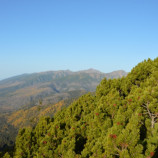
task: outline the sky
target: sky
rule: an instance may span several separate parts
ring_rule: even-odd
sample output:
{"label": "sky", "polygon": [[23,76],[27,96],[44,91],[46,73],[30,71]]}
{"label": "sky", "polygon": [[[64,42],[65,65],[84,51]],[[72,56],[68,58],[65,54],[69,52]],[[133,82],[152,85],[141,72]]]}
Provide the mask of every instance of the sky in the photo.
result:
{"label": "sky", "polygon": [[124,70],[128,72],[141,61],[149,58],[153,59],[158,57],[158,0],[0,0],[0,80],[13,76],[25,73],[30,73],[54,70],[70,70],[75,71],[93,68],[105,72],[111,72],[117,70]]}

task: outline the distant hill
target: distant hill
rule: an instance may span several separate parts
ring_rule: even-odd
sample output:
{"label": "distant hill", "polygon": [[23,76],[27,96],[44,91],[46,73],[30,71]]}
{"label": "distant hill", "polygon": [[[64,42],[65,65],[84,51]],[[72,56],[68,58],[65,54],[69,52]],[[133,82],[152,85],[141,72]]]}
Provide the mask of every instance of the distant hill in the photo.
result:
{"label": "distant hill", "polygon": [[25,107],[31,107],[35,105],[38,101],[42,99],[43,100],[43,104],[54,103],[64,99],[70,98],[70,96],[68,92],[79,91],[95,91],[96,86],[97,86],[102,79],[106,77],[107,79],[112,78],[118,78],[126,75],[128,74],[124,71],[120,70],[121,71],[115,71],[111,73],[103,73],[97,70],[91,69],[87,70],[74,72],[68,70],[62,71],[52,71],[37,73],[29,74],[25,74],[18,76],[13,77],[0,81],[0,111],[2,112],[6,112]]}

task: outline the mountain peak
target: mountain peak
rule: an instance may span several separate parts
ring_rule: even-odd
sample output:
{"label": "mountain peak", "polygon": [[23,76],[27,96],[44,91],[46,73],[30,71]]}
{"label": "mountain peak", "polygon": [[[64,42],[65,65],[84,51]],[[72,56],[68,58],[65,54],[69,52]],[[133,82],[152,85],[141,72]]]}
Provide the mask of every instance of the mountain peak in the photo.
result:
{"label": "mountain peak", "polygon": [[98,73],[100,74],[103,73],[98,70],[91,68],[89,69],[80,71],[78,72],[91,73]]}

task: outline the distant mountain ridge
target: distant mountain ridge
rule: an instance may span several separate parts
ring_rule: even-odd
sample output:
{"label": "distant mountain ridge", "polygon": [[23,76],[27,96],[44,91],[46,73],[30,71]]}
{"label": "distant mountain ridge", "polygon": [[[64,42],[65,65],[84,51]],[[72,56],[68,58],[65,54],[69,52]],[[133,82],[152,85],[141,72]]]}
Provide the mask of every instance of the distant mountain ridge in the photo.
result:
{"label": "distant mountain ridge", "polygon": [[22,106],[30,104],[34,104],[37,101],[42,98],[45,102],[50,103],[48,102],[54,103],[59,101],[70,97],[67,94],[67,92],[74,91],[95,91],[96,86],[97,86],[102,79],[106,77],[107,79],[112,78],[117,78],[122,77],[127,75],[127,73],[126,72],[122,70],[116,71],[109,73],[103,73],[97,70],[93,69],[87,69],[89,70],[84,70],[76,72],[73,72],[69,70],[51,71],[37,73],[29,74],[25,74],[13,77],[0,81],[0,110],[3,111],[18,109]]}
{"label": "distant mountain ridge", "polygon": [[50,76],[54,78],[58,77],[62,77],[64,76],[73,74],[86,73],[91,74],[89,73],[105,74],[105,75],[107,78],[108,79],[110,74],[113,74],[114,76],[116,75],[118,77],[122,77],[128,74],[127,73],[127,72],[123,70],[111,71],[113,72],[105,73],[100,71],[92,68],[89,68],[91,69],[77,71],[65,70],[49,71],[42,72],[32,73],[26,73],[19,75],[18,75],[4,79],[0,80],[0,85],[4,83],[10,82],[13,81],[11,82],[18,80],[23,80],[25,77],[38,75],[39,76],[47,76],[52,75]]}

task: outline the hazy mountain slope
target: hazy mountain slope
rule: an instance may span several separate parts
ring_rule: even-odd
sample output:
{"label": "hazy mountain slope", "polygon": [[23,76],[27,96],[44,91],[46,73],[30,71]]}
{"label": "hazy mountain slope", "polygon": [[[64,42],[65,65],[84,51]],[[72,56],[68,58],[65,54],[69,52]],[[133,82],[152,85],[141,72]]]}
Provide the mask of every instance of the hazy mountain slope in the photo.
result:
{"label": "hazy mountain slope", "polygon": [[116,71],[111,73],[105,74],[93,69],[88,70],[76,72],[72,72],[68,70],[64,71],[54,71],[38,73],[30,74],[26,74],[14,77],[4,80],[0,81],[0,111],[5,111],[17,109],[25,105],[26,106],[31,106],[41,98],[45,98],[45,103],[49,103],[49,102],[46,98],[48,98],[56,102],[60,101],[57,99],[60,93],[63,100],[64,99],[66,98],[66,94],[68,91],[81,90],[90,91],[94,91],[96,87],[99,83],[104,77],[109,78],[117,78],[126,75],[126,72],[122,71]]}
{"label": "hazy mountain slope", "polygon": [[82,95],[86,93],[86,91],[72,91],[66,94],[69,94],[69,98],[68,96],[67,99],[63,100],[61,100],[58,102],[54,104],[49,104],[45,105],[42,100],[37,103],[37,104],[32,107],[26,109],[24,108],[8,114],[5,117],[8,123],[12,125],[17,129],[25,127],[33,127],[38,121],[40,117],[45,116],[52,116],[57,112],[61,110],[63,108],[67,106],[71,103],[76,99]]}

